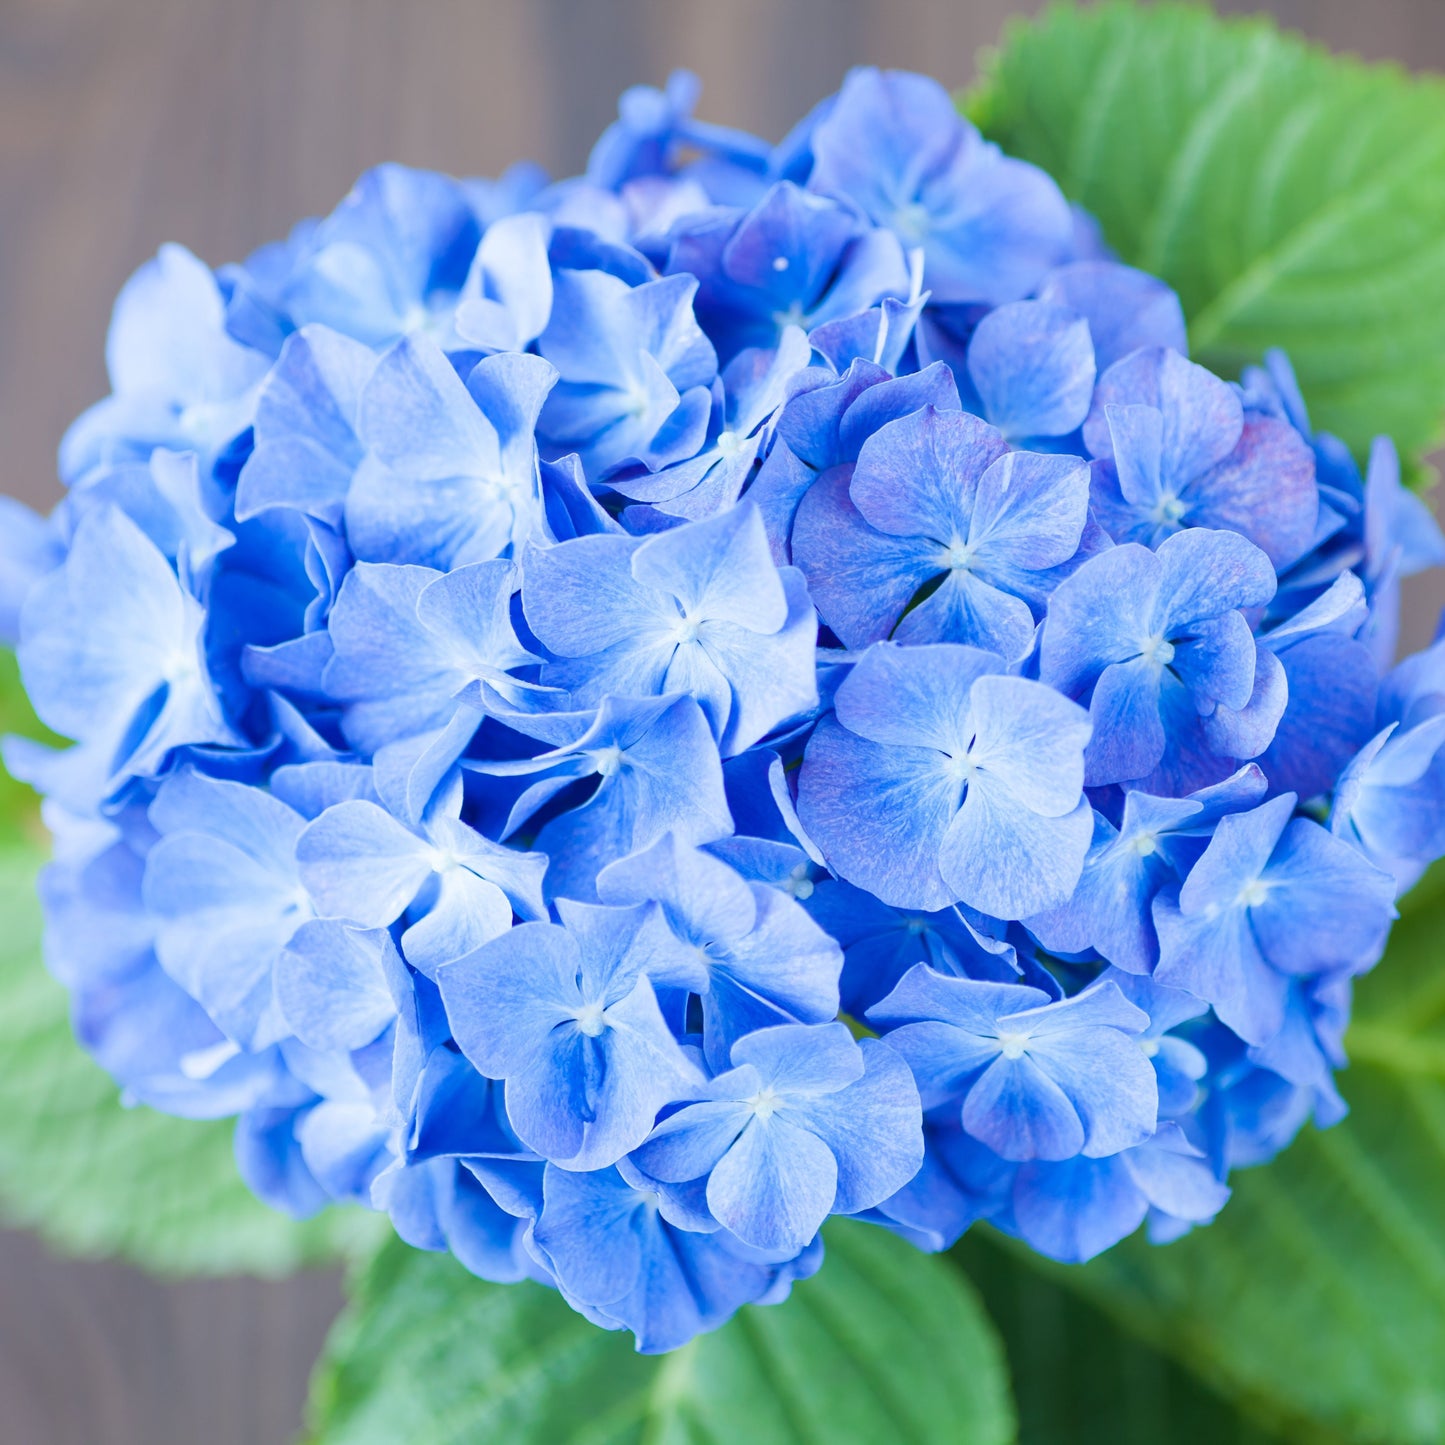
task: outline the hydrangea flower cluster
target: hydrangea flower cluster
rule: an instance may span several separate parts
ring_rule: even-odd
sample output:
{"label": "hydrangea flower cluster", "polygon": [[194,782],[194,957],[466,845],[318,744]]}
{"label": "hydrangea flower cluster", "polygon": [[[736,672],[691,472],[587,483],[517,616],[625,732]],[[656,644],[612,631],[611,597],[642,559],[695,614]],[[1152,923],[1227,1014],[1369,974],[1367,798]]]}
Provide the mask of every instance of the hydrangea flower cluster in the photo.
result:
{"label": "hydrangea flower cluster", "polygon": [[1399,892],[1445,849],[1445,642],[1391,669],[1400,577],[1445,559],[1445,543],[1381,438],[1363,475],[1337,439],[1313,432],[1283,356],[1229,384],[1189,360],[1180,304],[1165,284],[1116,262],[1047,176],[986,144],[932,80],[861,69],[778,146],[693,119],[694,80],[629,92],[581,177],[553,184],[529,167],[478,182],[383,165],[325,218],[219,272],[169,245],[124,287],[108,340],[112,394],[77,420],[60,449],[67,497],[47,520],[7,503],[1,603],[37,713],[74,747],[8,742],[7,766],[42,790],[56,855],[42,877],[49,966],[71,991],[77,1034],[133,1100],[189,1117],[235,1116],[239,1169],[262,1199],[299,1215],[344,1200],[387,1211],[400,1236],[493,1280],[542,1279],[591,1319],[666,1351],[819,1268],[824,1218],[857,1214],[935,1251],[984,1218],[1058,1260],[1084,1260],[1140,1226],[1165,1241],[1216,1215],[1232,1168],[1268,1159],[1310,1118],[1333,1122],[1352,978],[1379,958]]}

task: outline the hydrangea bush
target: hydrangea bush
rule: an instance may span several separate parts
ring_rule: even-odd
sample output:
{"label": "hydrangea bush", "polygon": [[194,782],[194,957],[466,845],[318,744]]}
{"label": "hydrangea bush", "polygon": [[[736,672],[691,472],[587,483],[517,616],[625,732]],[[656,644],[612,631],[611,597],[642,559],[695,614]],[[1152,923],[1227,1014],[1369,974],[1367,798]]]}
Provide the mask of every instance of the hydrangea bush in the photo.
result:
{"label": "hydrangea bush", "polygon": [[1394,666],[1400,577],[1445,560],[1445,542],[1381,437],[1363,473],[1335,437],[1313,431],[1284,355],[1230,383],[1189,361],[1181,306],[1163,282],[1118,263],[1044,172],[1000,154],[927,78],[862,69],[778,146],[693,119],[694,80],[628,92],[580,178],[553,183],[528,166],[482,182],[383,165],[330,215],[219,272],[168,245],[121,292],[106,349],[113,393],[75,422],[60,450],[66,498],[48,520],[6,504],[0,602],[36,712],[74,747],[9,741],[6,766],[42,791],[56,855],[42,877],[48,965],[71,992],[77,1035],[135,1101],[190,1118],[235,1117],[238,1167],[261,1199],[299,1216],[342,1201],[386,1211],[400,1237],[495,1281],[540,1279],[590,1319],[666,1351],[819,1268],[823,1219],[854,1214],[938,1251],[983,1218],[1059,1261],[1085,1260],[1142,1226],[1163,1242],[1215,1217],[1233,1168],[1267,1161],[1309,1120],[1334,1123],[1352,979],[1379,959],[1399,895],[1445,847],[1445,642]]}

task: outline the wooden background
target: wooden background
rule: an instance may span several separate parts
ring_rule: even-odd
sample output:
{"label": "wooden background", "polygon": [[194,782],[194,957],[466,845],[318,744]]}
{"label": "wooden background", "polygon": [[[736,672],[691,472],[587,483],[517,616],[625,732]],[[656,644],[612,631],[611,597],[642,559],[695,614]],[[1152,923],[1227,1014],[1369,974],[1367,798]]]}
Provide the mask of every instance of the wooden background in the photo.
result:
{"label": "wooden background", "polygon": [[[329,209],[364,167],[386,158],[474,175],[492,173],[526,155],[561,173],[578,168],[624,86],[687,64],[704,78],[703,116],[778,136],[856,62],[924,69],[951,86],[969,80],[977,48],[995,41],[1005,17],[1037,7],[1008,0],[0,0],[0,488],[40,505],[54,500],[53,450],[68,419],[103,393],[102,343],[111,300],[125,277],[165,239],[181,240],[213,264],[240,257],[302,216]],[[249,1280],[159,1282],[119,1265],[55,1260],[24,1235],[0,1234],[0,1442],[9,1445],[283,1445],[297,1430],[307,1371],[341,1297],[337,1278],[321,1274],[273,1284]],[[1445,70],[1445,4],[1440,0],[1275,0],[1274,14],[1339,49]],[[1444,593],[1437,583],[1410,598],[1407,631],[1416,644],[1427,639]]]}

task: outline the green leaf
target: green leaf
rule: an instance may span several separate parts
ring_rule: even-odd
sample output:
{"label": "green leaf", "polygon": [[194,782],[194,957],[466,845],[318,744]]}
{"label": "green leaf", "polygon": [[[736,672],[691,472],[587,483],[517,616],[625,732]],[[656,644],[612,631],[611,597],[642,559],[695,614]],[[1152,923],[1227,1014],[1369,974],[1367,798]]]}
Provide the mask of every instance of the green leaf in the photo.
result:
{"label": "green leaf", "polygon": [[1290,1438],[1311,1443],[1359,1441],[1433,1445],[1445,1438],[1445,984],[1445,870],[1436,870],[1406,899],[1385,959],[1357,988],[1357,1020],[1347,1044],[1353,1063],[1340,1080],[1352,1111],[1346,1122],[1328,1131],[1309,1130],[1271,1165],[1236,1172],[1232,1199],[1215,1224],[1161,1249],[1135,1237],[1080,1270],[1053,1266],[1032,1256],[1031,1265],[1093,1301],[1126,1329],[1172,1355],[1246,1410]]}
{"label": "green leaf", "polygon": [[58,1249],[86,1255],[116,1255],[162,1272],[284,1274],[306,1264],[326,1262],[378,1238],[387,1221],[358,1210],[335,1210],[300,1225],[262,1205],[242,1184],[233,1159],[230,1121],[196,1122],[173,1118],[143,1107],[122,1109],[114,1082],[81,1051],[71,1032],[65,991],[45,971],[39,959],[40,917],[33,882],[41,858],[35,846],[12,841],[0,849],[0,1089],[0,1213],[7,1222],[33,1227]]}
{"label": "green leaf", "polygon": [[1015,1438],[1001,1351],[971,1289],[955,1269],[870,1226],[837,1220],[827,1230],[828,1261],[819,1275],[797,1285],[782,1306],[743,1309],[727,1326],[664,1357],[639,1356],[628,1335],[603,1331],[570,1310],[555,1292],[534,1284],[496,1286],[477,1281],[448,1256],[421,1254],[397,1242],[381,1252],[358,1280],[352,1302],[335,1328],[312,1385],[313,1445],[456,1445],[505,1440],[510,1445],[623,1445],[777,1445],[905,1441],[997,1445]]}
{"label": "green leaf", "polygon": [[973,1229],[952,1252],[951,1258],[962,1265],[976,1286],[1007,1350],[1020,1420],[1019,1445],[1208,1445],[1280,1445],[1281,1438],[1249,1419],[1153,1345],[1126,1332],[1088,1300],[1031,1266],[1014,1246],[988,1229]]}
{"label": "green leaf", "polygon": [[1196,358],[1227,377],[1274,345],[1289,351],[1317,425],[1339,434],[1361,455],[1375,433],[1390,432],[1408,458],[1438,443],[1445,414],[1445,352],[1438,319],[1445,311],[1445,84],[1330,55],[1259,20],[1220,21],[1198,6],[1113,4],[1085,10],[1062,6],[1009,31],[967,107],[993,140],[1052,173],[1069,197],[1093,211],[1121,258],[1166,278],[1181,294]]}
{"label": "green leaf", "polygon": [[[35,715],[21,683],[15,653],[0,647],[0,737],[16,734],[55,746],[64,742],[41,724]],[[15,780],[0,766],[0,840],[27,839],[38,843],[45,840],[44,828],[40,823],[36,795],[27,785]]]}

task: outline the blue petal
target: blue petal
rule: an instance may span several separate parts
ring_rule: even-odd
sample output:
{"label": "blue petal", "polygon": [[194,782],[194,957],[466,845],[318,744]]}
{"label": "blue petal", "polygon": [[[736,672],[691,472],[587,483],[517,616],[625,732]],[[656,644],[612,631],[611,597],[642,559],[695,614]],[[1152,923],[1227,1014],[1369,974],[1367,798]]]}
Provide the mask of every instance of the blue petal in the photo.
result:
{"label": "blue petal", "polygon": [[924,1149],[918,1091],[908,1066],[887,1044],[864,1038],[859,1044],[864,1064],[863,1078],[835,1093],[811,1100],[806,1110],[807,1125],[827,1144],[836,1161],[838,1172],[834,1209],[841,1213],[856,1213],[875,1206],[904,1186],[922,1165]]}
{"label": "blue petal", "polygon": [[1095,379],[1095,356],[1088,322],[1076,312],[1046,300],[1008,303],[993,310],[980,322],[969,343],[968,369],[990,422],[1012,440],[1068,435],[1081,426],[1089,410]]}
{"label": "blue petal", "polygon": [[754,1117],[713,1170],[707,1188],[708,1205],[715,1217],[738,1238],[758,1249],[797,1251],[811,1240],[834,1205],[838,1167],[831,1151],[817,1136],[787,1121],[780,1114],[768,1118]]}
{"label": "blue petal", "polygon": [[963,785],[945,770],[946,759],[932,748],[883,745],[855,735],[833,720],[824,718],[810,740],[799,781],[798,811],[801,820],[834,872],[897,907],[938,909],[958,897],[939,871],[938,851],[959,807]]}
{"label": "blue petal", "polygon": [[897,536],[927,536],[945,548],[966,538],[981,477],[1008,449],[1003,437],[989,425],[964,412],[940,411],[930,406],[880,427],[861,447],[850,485],[850,496],[861,514],[877,530]]}
{"label": "blue petal", "polygon": [[1287,988],[1284,977],[1271,968],[1260,951],[1244,909],[1233,909],[1218,917],[1180,912],[1178,894],[1169,889],[1154,899],[1153,916],[1160,943],[1160,961],[1153,975],[1162,983],[1185,989],[1210,1003],[1221,1020],[1247,1042],[1263,1043],[1276,1034],[1283,1023]]}
{"label": "blue petal", "polygon": [[900,72],[855,69],[810,137],[814,159],[809,188],[852,200],[877,223],[894,227],[907,245],[924,244],[926,256],[924,283],[938,300],[1011,301],[1032,291],[1047,270],[1062,257],[1072,223],[1068,207],[1052,181],[1034,167],[999,156],[958,113],[946,91],[934,81]]}
{"label": "blue petal", "polygon": [[1101,373],[1122,357],[1142,347],[1168,347],[1186,356],[1188,351],[1184,314],[1176,293],[1163,282],[1145,272],[1109,261],[1076,261],[1052,272],[1038,293],[1041,300],[1072,308],[1087,319],[1098,368]]}
{"label": "blue petal", "polygon": [[923,583],[942,570],[940,547],[929,538],[895,537],[878,531],[863,518],[849,495],[850,471],[840,467],[825,475],[802,496],[792,527],[792,556],[806,578],[823,620],[849,648],[861,648],[890,636],[905,608]]}
{"label": "blue petal", "polygon": [[1286,827],[1263,875],[1266,890],[1263,900],[1249,909],[1254,931],[1266,956],[1275,967],[1290,973],[1312,973],[1339,966],[1361,971],[1377,959],[1394,915],[1394,880],[1313,821],[1297,817]]}
{"label": "blue petal", "polygon": [[969,1091],[962,1113],[964,1129],[1006,1159],[1017,1161],[1036,1159],[1058,1160],[1071,1158],[1082,1150],[1086,1136],[1084,1126],[1066,1093],[1026,1054],[1016,1059],[999,1056],[984,1072]]}
{"label": "blue petal", "polygon": [[376,363],[371,349],[315,324],[289,336],[257,399],[255,448],[242,470],[236,497],[236,519],[244,520],[271,506],[294,506],[337,527],[341,521],[347,488],[362,451],[356,432],[361,393]]}
{"label": "blue petal", "polygon": [[303,881],[322,915],[348,919],[365,927],[385,927],[401,915],[433,869],[433,849],[374,803],[359,800],[340,803],[323,813],[305,829],[297,843],[297,857]]}
{"label": "blue petal", "polygon": [[1019,1172],[1013,1192],[1013,1220],[1020,1235],[1039,1252],[1066,1263],[1083,1263],[1135,1231],[1147,1213],[1148,1201],[1120,1156],[1099,1160],[1081,1157],[1064,1162],[1028,1164]]}

